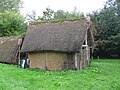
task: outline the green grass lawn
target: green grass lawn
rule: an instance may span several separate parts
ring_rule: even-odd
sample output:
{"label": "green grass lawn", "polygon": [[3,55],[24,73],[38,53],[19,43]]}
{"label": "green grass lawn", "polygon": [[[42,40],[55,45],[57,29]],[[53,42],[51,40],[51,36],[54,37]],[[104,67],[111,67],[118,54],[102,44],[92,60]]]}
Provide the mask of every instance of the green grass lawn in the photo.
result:
{"label": "green grass lawn", "polygon": [[77,71],[72,70],[64,71],[45,71],[34,69],[27,69],[17,68],[17,66],[11,65],[0,64],[0,90],[120,90],[120,60],[112,60],[108,59],[110,60],[101,60],[97,61],[97,60],[92,61],[91,66],[81,71],[77,70]]}

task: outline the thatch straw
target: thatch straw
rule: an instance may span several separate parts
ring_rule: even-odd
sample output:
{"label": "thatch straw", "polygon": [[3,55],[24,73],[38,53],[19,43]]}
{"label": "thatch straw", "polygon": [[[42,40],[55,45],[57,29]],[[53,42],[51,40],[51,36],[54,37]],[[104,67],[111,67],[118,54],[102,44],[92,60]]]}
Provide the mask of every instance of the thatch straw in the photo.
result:
{"label": "thatch straw", "polygon": [[16,36],[18,37],[0,37],[0,62],[9,63],[16,63],[16,59],[15,61],[16,57],[16,53],[18,49],[18,40],[22,37]]}
{"label": "thatch straw", "polygon": [[52,51],[69,52],[79,52],[84,40],[85,35],[87,31],[88,27],[87,21],[84,19],[80,20],[72,21],[68,21],[53,23],[43,23],[35,25],[30,26],[25,37],[22,48],[22,52],[27,52],[44,51]]}

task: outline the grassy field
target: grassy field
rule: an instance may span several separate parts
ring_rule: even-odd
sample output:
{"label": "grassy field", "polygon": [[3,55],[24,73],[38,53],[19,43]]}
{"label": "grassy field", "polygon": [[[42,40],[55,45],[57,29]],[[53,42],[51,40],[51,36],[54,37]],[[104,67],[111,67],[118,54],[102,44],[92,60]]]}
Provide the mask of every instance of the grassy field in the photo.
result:
{"label": "grassy field", "polygon": [[27,69],[17,68],[17,66],[11,65],[0,64],[0,90],[120,90],[120,60],[98,60],[100,61],[95,60],[93,62],[92,60],[91,66],[81,71],[67,70],[69,71],[45,71],[34,69]]}

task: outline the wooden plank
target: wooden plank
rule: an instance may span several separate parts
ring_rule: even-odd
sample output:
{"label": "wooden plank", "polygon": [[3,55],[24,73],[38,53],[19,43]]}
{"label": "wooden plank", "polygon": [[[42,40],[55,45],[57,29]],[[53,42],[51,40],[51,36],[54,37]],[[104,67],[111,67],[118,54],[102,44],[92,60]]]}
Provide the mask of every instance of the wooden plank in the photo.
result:
{"label": "wooden plank", "polygon": [[75,55],[75,68],[78,69],[78,64],[77,57],[77,53],[75,53],[74,57]]}

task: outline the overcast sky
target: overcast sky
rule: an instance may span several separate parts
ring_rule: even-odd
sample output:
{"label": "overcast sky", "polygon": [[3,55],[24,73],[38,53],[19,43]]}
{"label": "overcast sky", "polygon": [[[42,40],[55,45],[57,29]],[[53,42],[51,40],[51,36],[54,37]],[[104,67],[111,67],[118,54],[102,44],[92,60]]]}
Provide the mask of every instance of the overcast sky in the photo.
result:
{"label": "overcast sky", "polygon": [[21,10],[21,14],[26,15],[26,14],[32,12],[30,11],[35,10],[37,14],[38,15],[42,15],[42,12],[47,8],[45,7],[49,7],[55,11],[61,9],[59,10],[71,11],[69,12],[73,11],[73,10],[76,6],[77,10],[77,11],[85,13],[85,14],[93,11],[98,10],[102,8],[103,8],[103,6],[107,0],[21,0],[24,2],[23,7]]}

